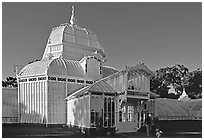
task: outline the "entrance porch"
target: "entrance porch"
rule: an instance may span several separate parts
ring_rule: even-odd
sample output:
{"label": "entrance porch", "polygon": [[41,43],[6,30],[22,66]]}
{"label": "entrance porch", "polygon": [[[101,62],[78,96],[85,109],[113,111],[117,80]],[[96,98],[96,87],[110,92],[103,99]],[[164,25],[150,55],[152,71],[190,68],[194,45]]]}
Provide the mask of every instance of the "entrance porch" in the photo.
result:
{"label": "entrance porch", "polygon": [[143,92],[128,90],[125,95],[120,95],[118,98],[118,114],[116,127],[117,129],[117,133],[136,132],[143,126],[145,125],[145,119],[148,112],[147,102],[149,98],[149,94],[147,92]]}

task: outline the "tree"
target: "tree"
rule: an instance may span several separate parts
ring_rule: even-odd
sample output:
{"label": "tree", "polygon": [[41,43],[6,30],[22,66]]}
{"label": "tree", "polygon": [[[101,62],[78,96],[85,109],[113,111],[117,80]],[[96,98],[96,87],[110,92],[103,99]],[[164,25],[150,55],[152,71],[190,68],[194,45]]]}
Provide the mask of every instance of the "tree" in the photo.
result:
{"label": "tree", "polygon": [[186,88],[186,92],[189,96],[191,98],[202,98],[202,70],[198,69],[190,73],[188,84],[188,86]]}
{"label": "tree", "polygon": [[36,62],[41,60],[39,59],[35,59],[37,60],[30,61],[28,64],[29,64]]}
{"label": "tree", "polygon": [[14,77],[8,77],[7,76],[6,81],[2,81],[2,87],[9,87],[16,88],[17,86],[17,79]]}
{"label": "tree", "polygon": [[[161,98],[170,98],[177,99],[182,93],[185,88],[186,90],[187,95],[188,94],[190,98],[197,98],[203,96],[201,95],[202,81],[202,71],[200,70],[195,71],[191,73],[189,72],[188,68],[183,65],[177,64],[171,67],[161,68],[158,70],[156,72],[155,76],[151,78],[150,83],[151,83],[150,90],[155,93],[159,95],[160,95]],[[172,85],[177,93],[178,94],[174,94],[172,93],[168,94],[168,90],[169,90],[168,86],[169,86]]]}
{"label": "tree", "polygon": [[7,87],[8,86],[8,82],[6,81],[2,81],[2,87]]}
{"label": "tree", "polygon": [[[17,87],[17,79],[14,77],[9,77],[11,76],[7,77],[5,81],[2,81],[2,87],[13,87],[11,88],[15,87],[13,88]],[[37,59],[35,60],[31,61],[27,64],[35,63],[33,62],[40,61],[40,59],[39,59]]]}
{"label": "tree", "polygon": [[168,91],[169,89],[166,84],[162,83],[162,81],[159,77],[155,76],[156,77],[151,77],[150,82],[150,90],[155,93],[159,95],[160,95],[161,98],[167,98],[168,96]]}
{"label": "tree", "polygon": [[164,75],[162,78],[163,78],[163,82],[167,84],[168,85],[173,85],[173,86],[177,92],[177,93],[181,94],[183,91],[183,90],[187,84],[188,80],[189,71],[188,68],[187,68],[183,65],[178,64],[172,67],[169,67],[165,68]]}

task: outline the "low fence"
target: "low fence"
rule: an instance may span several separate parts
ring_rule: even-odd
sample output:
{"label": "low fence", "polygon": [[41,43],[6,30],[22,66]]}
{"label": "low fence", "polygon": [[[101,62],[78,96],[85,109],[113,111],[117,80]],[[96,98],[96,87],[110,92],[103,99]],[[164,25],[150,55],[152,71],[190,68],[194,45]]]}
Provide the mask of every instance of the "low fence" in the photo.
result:
{"label": "low fence", "polygon": [[160,129],[164,132],[202,132],[202,120],[161,120],[159,123]]}
{"label": "low fence", "polygon": [[2,88],[2,123],[18,123],[18,97],[17,88]]}

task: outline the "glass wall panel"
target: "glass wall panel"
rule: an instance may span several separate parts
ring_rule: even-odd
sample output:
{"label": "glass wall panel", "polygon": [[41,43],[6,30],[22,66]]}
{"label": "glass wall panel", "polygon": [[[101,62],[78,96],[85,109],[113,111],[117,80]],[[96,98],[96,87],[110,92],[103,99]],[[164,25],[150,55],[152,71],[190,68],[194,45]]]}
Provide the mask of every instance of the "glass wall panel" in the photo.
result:
{"label": "glass wall panel", "polygon": [[134,110],[134,106],[128,106],[128,121],[133,121]]}

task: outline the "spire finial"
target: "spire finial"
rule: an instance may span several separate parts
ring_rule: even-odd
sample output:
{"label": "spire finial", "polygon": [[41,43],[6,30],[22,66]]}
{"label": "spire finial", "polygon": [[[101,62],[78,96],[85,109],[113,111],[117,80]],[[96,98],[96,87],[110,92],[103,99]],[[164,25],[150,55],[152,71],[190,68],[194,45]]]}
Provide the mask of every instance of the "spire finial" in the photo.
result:
{"label": "spire finial", "polygon": [[71,26],[72,25],[76,24],[75,14],[74,10],[75,8],[76,7],[72,6],[72,13],[70,21]]}

